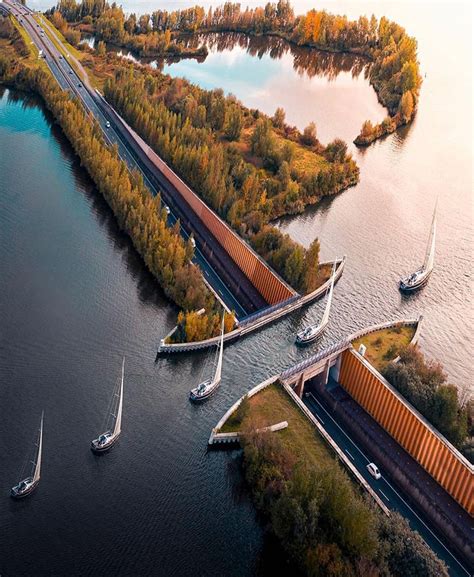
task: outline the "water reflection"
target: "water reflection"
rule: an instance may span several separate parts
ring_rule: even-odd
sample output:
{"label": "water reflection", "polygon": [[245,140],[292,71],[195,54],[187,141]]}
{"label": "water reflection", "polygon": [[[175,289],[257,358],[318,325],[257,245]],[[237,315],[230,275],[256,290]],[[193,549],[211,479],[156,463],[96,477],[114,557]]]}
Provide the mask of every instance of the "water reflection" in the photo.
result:
{"label": "water reflection", "polygon": [[300,75],[305,75],[309,77],[320,76],[333,81],[342,72],[350,72],[353,78],[357,78],[363,71],[367,71],[371,62],[365,57],[354,54],[327,52],[294,45],[279,37],[259,36],[251,36],[240,33],[212,33],[197,35],[189,38],[184,42],[187,47],[197,48],[204,45],[212,52],[233,51],[236,47],[245,50],[251,57],[261,59],[267,54],[272,59],[280,59],[287,54],[292,56],[294,70]]}

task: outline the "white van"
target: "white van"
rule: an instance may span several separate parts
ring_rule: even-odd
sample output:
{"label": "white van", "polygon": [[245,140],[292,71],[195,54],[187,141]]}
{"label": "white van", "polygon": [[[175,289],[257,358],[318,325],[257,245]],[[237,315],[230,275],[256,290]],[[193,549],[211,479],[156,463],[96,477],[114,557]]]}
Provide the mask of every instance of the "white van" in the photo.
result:
{"label": "white van", "polygon": [[367,466],[367,469],[372,476],[377,480],[381,478],[381,474],[377,466],[373,463],[369,463]]}

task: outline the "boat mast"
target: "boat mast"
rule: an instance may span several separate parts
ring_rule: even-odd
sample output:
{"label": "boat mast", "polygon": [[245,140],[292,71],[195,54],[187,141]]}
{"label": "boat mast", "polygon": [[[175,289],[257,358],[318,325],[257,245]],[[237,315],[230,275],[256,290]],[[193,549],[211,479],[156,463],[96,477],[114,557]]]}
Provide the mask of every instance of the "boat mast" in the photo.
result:
{"label": "boat mast", "polygon": [[119,396],[119,401],[116,418],[113,434],[114,436],[120,434],[121,430],[122,411],[123,401],[123,395],[124,375],[124,371],[125,357],[123,357],[122,367],[121,380]]}
{"label": "boat mast", "polygon": [[329,293],[325,309],[320,326],[325,326],[327,323],[329,319],[330,310],[332,302],[333,289],[334,285],[336,268],[336,260],[333,265],[333,268]]}
{"label": "boat mast", "polygon": [[216,370],[213,383],[218,383],[221,379],[221,375],[223,356],[223,345],[224,329],[225,313],[223,313],[222,322],[221,333],[221,337],[219,347],[219,353],[218,362],[216,368]]}
{"label": "boat mast", "polygon": [[41,467],[42,449],[43,424],[44,414],[44,410],[42,413],[40,428],[39,436],[38,451],[35,466],[34,474],[33,479],[33,483],[37,482],[40,478]]}
{"label": "boat mast", "polygon": [[436,203],[433,215],[431,227],[429,240],[428,241],[427,250],[423,267],[426,270],[431,270],[434,264],[435,248],[436,224],[437,200]]}

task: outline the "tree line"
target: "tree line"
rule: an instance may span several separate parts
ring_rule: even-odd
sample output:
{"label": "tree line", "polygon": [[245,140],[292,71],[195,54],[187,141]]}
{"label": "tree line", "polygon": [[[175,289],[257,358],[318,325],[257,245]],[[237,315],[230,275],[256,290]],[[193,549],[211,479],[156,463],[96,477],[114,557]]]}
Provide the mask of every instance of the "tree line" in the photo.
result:
{"label": "tree line", "polygon": [[91,2],[84,0],[78,3],[74,0],[60,0],[58,5],[45,13],[59,30],[66,23],[73,23],[74,27],[67,27],[67,33],[75,40],[80,40],[80,26],[74,25],[79,23],[88,31],[95,35],[96,39],[129,49],[141,56],[205,57],[208,53],[205,46],[193,47],[186,46],[177,39],[173,38],[170,30],[159,31],[154,28],[149,15],[143,15],[138,17],[133,13],[127,16],[121,7],[114,3],[110,5],[100,0]]}
{"label": "tree line", "polygon": [[296,17],[289,1],[280,0],[276,3],[268,3],[263,7],[241,9],[241,4],[228,2],[219,7],[206,9],[199,6],[173,11],[159,10],[143,15],[137,20],[135,15],[130,15],[126,22],[120,8],[111,8],[100,0],[91,2],[84,0],[79,5],[73,0],[59,0],[58,9],[69,18],[80,18],[87,14],[91,19],[93,14],[99,20],[105,13],[113,36],[122,34],[122,26],[131,35],[192,34],[199,32],[240,32],[253,35],[278,35],[297,45],[338,52],[354,52],[368,57],[372,61],[369,78],[381,102],[390,113],[380,124],[373,126],[369,121],[365,122],[354,143],[365,146],[382,135],[392,132],[398,127],[411,121],[416,111],[421,83],[416,40],[408,35],[403,27],[383,17],[379,20],[373,15],[369,18],[362,16],[353,21],[344,16],[330,14],[325,11],[310,10],[306,15]]}
{"label": "tree line", "polygon": [[[46,71],[37,67],[27,68],[16,60],[0,55],[0,82],[28,91],[34,91],[40,95],[64,132],[84,166],[113,211],[120,227],[130,237],[135,248],[168,297],[183,310],[180,320],[182,326],[181,337],[185,340],[200,340],[220,333],[221,308],[205,284],[200,269],[191,262],[194,251],[191,241],[181,238],[179,221],[172,227],[167,226],[167,216],[159,196],[153,197],[139,173],[129,171],[126,165],[119,157],[116,147],[108,148],[103,140],[100,129],[92,117],[86,115],[80,103],[61,90]],[[191,311],[205,309],[198,331],[194,326]],[[226,315],[226,327],[229,331],[234,323],[234,315]],[[186,317],[190,318],[190,327],[186,326]],[[0,31],[4,24],[0,19]]]}
{"label": "tree line", "polygon": [[[416,40],[408,35],[403,27],[383,17],[379,20],[373,15],[369,18],[361,16],[356,20],[350,20],[344,15],[335,15],[313,9],[301,16],[295,16],[293,8],[287,0],[280,0],[276,3],[268,2],[264,7],[248,8],[243,9],[239,3],[226,2],[221,6],[205,10],[201,5],[175,11],[157,10],[150,14],[143,14],[138,19],[134,13],[125,18],[123,10],[114,3],[111,8],[104,0],[81,0],[80,4],[73,0],[61,0],[56,8],[67,20],[95,22],[98,34],[104,39],[131,46],[136,42],[138,51],[148,42],[152,44],[161,43],[166,34],[168,39],[184,34],[194,34],[198,32],[240,32],[253,35],[278,35],[297,45],[338,52],[354,52],[368,57],[373,63],[370,69],[369,78],[381,102],[390,113],[381,123],[374,126],[370,121],[366,121],[354,142],[359,145],[365,145],[411,121],[416,111],[421,83]],[[176,40],[176,53],[183,49],[183,45]]]}
{"label": "tree line", "polygon": [[[106,98],[161,157],[222,217],[258,251],[292,287],[301,292],[310,292],[318,286],[319,244],[316,239],[310,248],[306,249],[268,223],[281,214],[300,212],[309,203],[357,182],[358,168],[348,152],[346,144],[338,139],[324,148],[316,138],[316,128],[312,126],[302,134],[284,123],[284,111],[277,111],[273,120],[257,111],[250,111],[232,96],[225,97],[222,90],[206,91],[179,78],[173,79],[153,70],[116,65],[115,77],[105,84],[104,91]],[[318,168],[313,171],[297,171],[294,157],[303,151],[318,160]]]}
{"label": "tree line", "polygon": [[472,401],[468,402],[460,397],[458,389],[455,385],[447,383],[447,377],[441,364],[427,360],[419,349],[415,347],[407,347],[400,354],[400,362],[388,364],[383,373],[389,382],[428,420],[456,447],[461,451],[472,461],[474,453],[474,405]]}
{"label": "tree line", "polygon": [[310,577],[426,577],[448,577],[446,566],[435,555],[420,536],[410,528],[406,520],[397,513],[392,512],[389,519],[356,490],[346,474],[335,460],[317,465],[283,441],[281,434],[254,432],[258,424],[249,417],[242,427],[245,434],[240,437],[243,448],[243,468],[256,505],[265,516],[285,552],[303,575]]}

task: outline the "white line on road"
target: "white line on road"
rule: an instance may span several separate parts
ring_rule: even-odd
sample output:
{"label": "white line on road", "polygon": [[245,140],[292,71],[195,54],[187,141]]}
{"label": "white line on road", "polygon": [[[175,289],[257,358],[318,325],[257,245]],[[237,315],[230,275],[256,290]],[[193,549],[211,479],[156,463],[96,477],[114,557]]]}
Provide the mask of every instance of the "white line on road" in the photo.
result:
{"label": "white line on road", "polygon": [[[412,508],[395,489],[389,481],[384,477],[382,477],[387,485],[401,501],[411,512],[425,528],[436,540],[442,547],[452,558],[463,571],[470,577],[470,573],[444,544],[417,513]],[[315,397],[311,392],[310,395],[314,400],[331,419],[334,423],[364,457],[369,462],[367,457],[334,419]]]}
{"label": "white line on road", "polygon": [[349,456],[352,460],[355,460],[352,454],[346,449],[345,450],[345,451]]}
{"label": "white line on road", "polygon": [[380,492],[387,501],[389,502],[390,500],[381,489]]}

